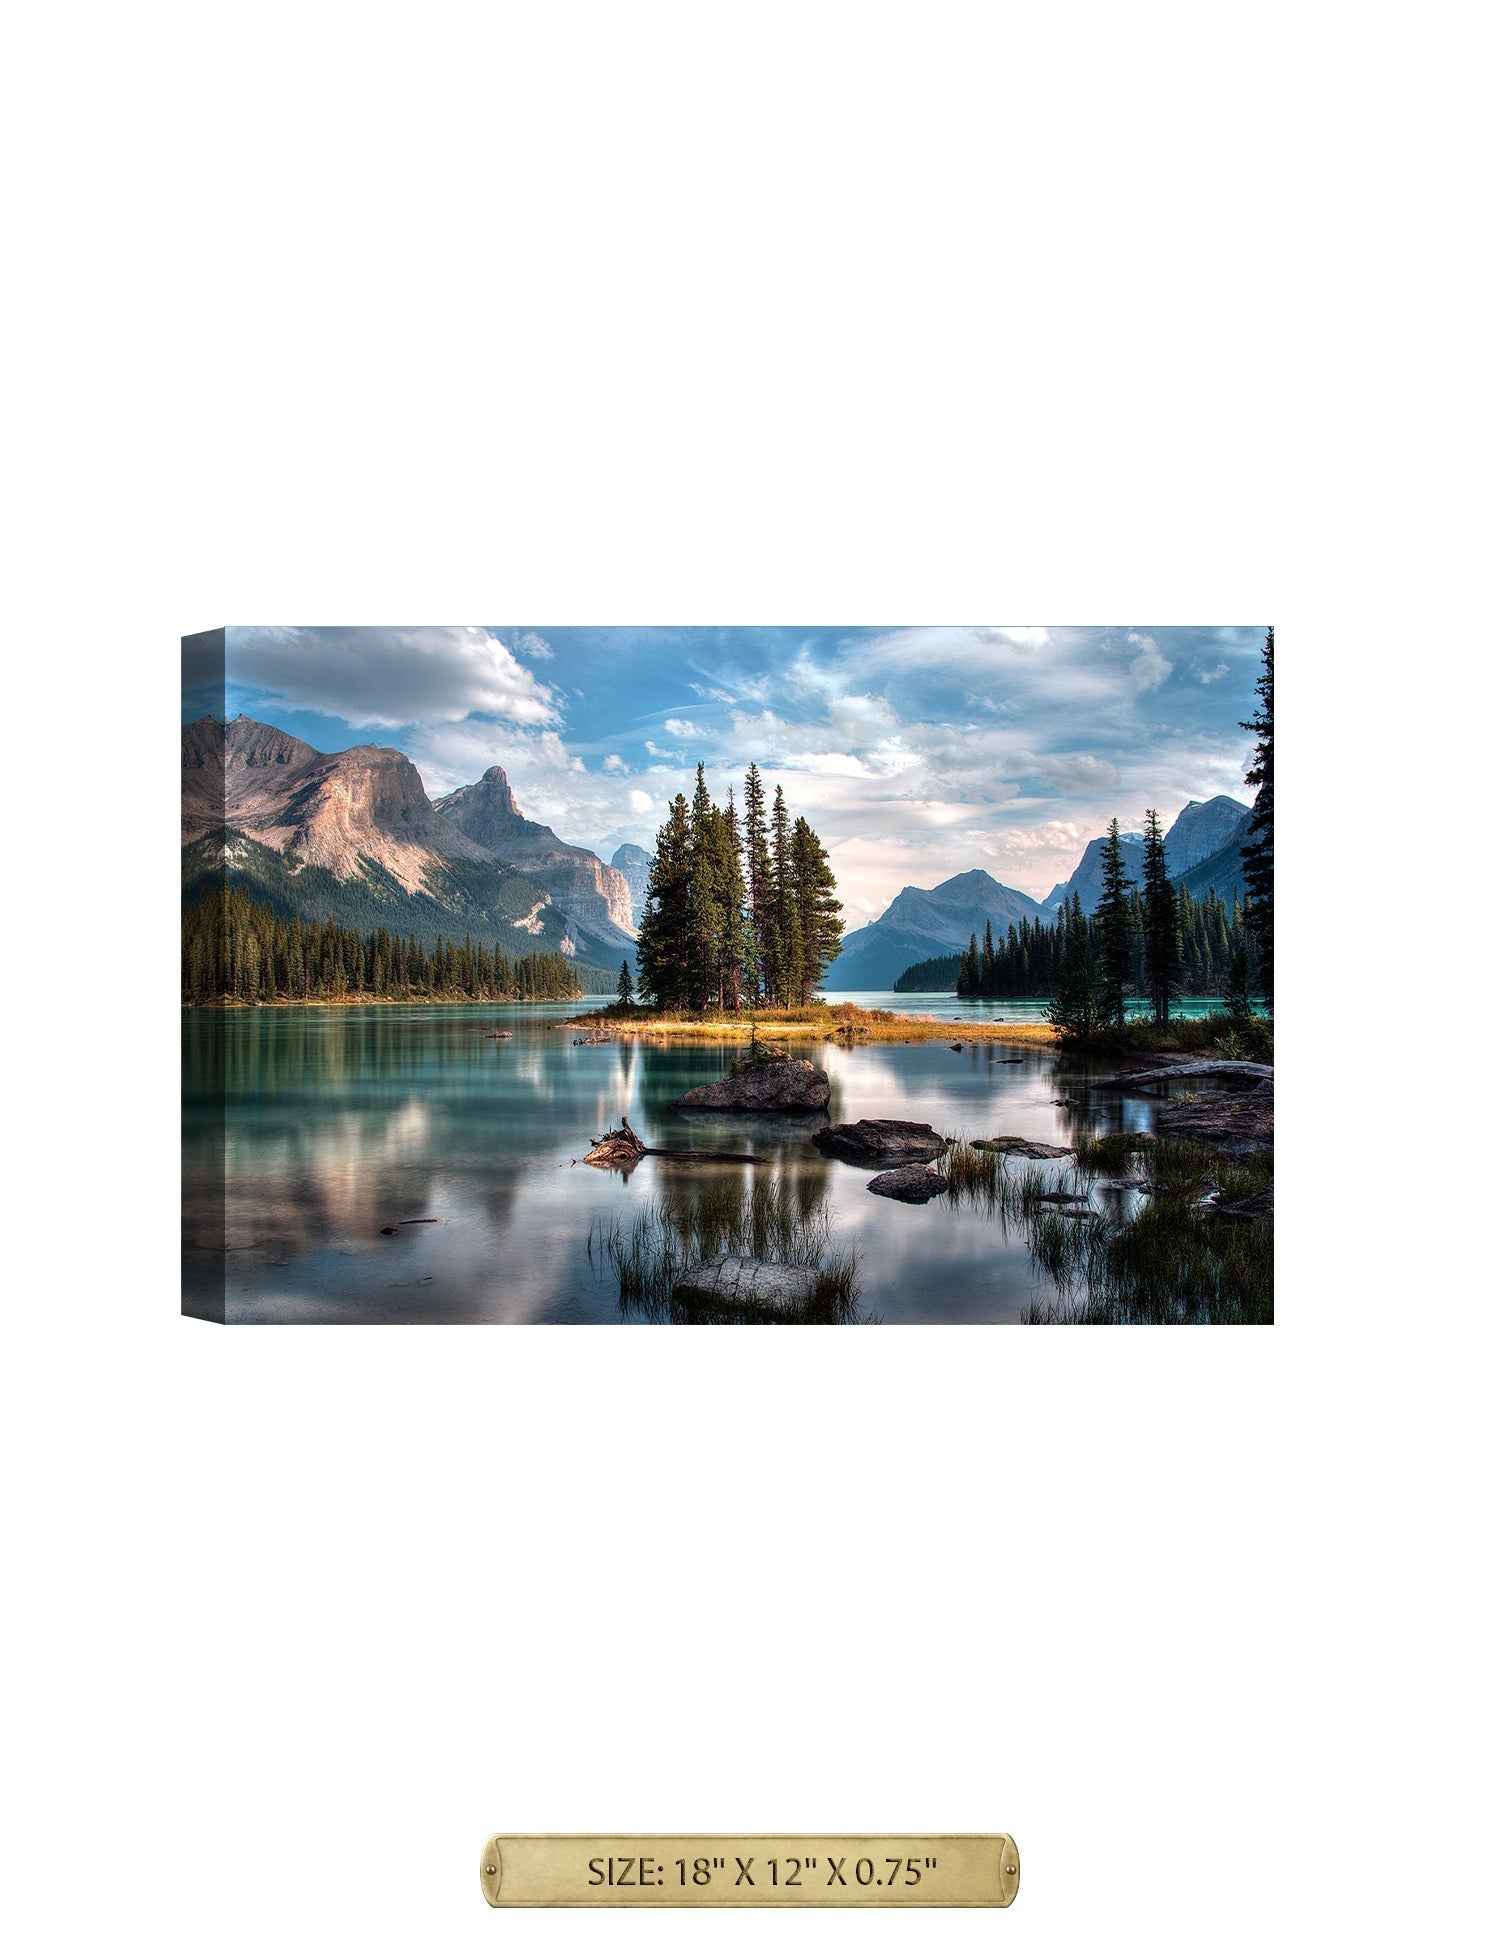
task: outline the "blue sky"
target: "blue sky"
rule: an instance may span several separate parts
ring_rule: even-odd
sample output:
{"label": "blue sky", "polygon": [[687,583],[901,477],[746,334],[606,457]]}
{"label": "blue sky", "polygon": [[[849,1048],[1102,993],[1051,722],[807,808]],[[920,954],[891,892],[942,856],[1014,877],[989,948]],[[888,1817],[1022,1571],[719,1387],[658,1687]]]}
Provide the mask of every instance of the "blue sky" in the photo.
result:
{"label": "blue sky", "polygon": [[[1265,627],[562,628],[544,627],[232,628],[223,708],[281,726],[325,752],[364,742],[397,746],[414,760],[433,798],[503,764],[525,813],[608,855],[623,838],[649,847],[674,793],[689,791],[700,758],[719,799],[753,759],[828,845],[851,927],[875,917],[906,884],[927,886],[977,865],[1037,898],[1072,871],[1084,844],[1115,816],[1134,829],[1152,804],[1169,824],[1187,801],[1225,792],[1248,802],[1243,776],[1253,742],[1238,722],[1250,715]],[[186,717],[222,708],[213,690],[184,696]]]}

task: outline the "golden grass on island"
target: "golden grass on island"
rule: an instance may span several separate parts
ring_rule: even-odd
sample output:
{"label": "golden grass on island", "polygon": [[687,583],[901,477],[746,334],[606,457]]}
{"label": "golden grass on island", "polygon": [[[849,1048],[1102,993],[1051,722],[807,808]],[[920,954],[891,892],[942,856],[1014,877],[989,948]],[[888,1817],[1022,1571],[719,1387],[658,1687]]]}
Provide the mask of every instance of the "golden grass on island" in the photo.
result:
{"label": "golden grass on island", "polygon": [[946,1019],[934,1013],[906,1017],[893,1011],[842,1004],[780,1009],[725,1014],[633,1011],[630,1015],[597,1012],[568,1019],[572,1026],[598,1026],[619,1037],[719,1040],[749,1043],[753,1030],[758,1040],[774,1045],[813,1040],[836,1041],[848,1044],[929,1042],[1052,1045],[1058,1034],[1051,1024]]}

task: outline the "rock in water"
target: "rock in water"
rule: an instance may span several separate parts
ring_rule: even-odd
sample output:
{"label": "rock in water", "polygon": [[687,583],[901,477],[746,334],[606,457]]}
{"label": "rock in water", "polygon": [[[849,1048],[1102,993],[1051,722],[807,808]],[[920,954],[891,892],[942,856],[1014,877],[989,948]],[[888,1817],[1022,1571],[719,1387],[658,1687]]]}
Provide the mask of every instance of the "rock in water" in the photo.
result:
{"label": "rock in water", "polygon": [[821,1275],[816,1268],[761,1260],[741,1254],[716,1255],[683,1269],[674,1286],[673,1297],[680,1302],[717,1305],[758,1306],[773,1311],[805,1307],[814,1300]]}
{"label": "rock in water", "polygon": [[889,1119],[862,1119],[855,1123],[837,1125],[813,1135],[812,1142],[823,1153],[861,1164],[889,1164],[926,1160],[940,1156],[946,1147],[943,1138],[928,1124]]}
{"label": "rock in water", "polygon": [[1065,1157],[1072,1155],[1071,1149],[1015,1136],[1003,1136],[990,1139],[974,1139],[972,1149],[1011,1154],[1033,1159],[1048,1159]]}
{"label": "rock in water", "polygon": [[942,1173],[919,1166],[905,1166],[880,1173],[869,1181],[867,1189],[878,1195],[913,1203],[924,1202],[948,1189],[948,1180]]}
{"label": "rock in water", "polygon": [[765,1062],[742,1073],[691,1089],[674,1102],[673,1108],[758,1111],[798,1111],[825,1107],[831,1090],[826,1072],[804,1059],[786,1059]]}

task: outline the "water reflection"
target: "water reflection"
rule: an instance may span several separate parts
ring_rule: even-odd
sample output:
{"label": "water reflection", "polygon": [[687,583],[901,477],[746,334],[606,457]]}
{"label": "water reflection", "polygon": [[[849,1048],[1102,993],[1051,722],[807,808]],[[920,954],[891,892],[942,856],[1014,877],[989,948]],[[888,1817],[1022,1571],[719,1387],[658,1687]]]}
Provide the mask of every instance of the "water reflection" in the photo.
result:
{"label": "water reflection", "polygon": [[[860,1309],[886,1322],[1018,1320],[1051,1290],[1026,1249],[977,1208],[903,1206],[867,1193],[871,1170],[821,1156],[807,1140],[825,1124],[869,1117],[915,1118],[950,1136],[1019,1135],[1066,1146],[1084,1131],[1150,1129],[1152,1101],[1093,1087],[1109,1070],[1061,1061],[1051,1048],[928,1044],[808,1048],[831,1076],[828,1112],[749,1116],[673,1110],[678,1096],[725,1073],[734,1045],[622,1041],[575,1047],[563,1004],[511,1008],[406,1006],[183,1012],[184,1280],[188,1310],[245,1321],[619,1321],[619,1281],[588,1261],[588,1234],[598,1224],[631,1227],[656,1200],[694,1198],[709,1179],[774,1180],[800,1220],[826,1222],[833,1244],[860,1252]],[[755,1167],[702,1166],[649,1156],[627,1177],[572,1163],[624,1115],[652,1148],[749,1151],[769,1162]],[[504,1042],[485,1034],[500,1025],[513,1032]]]}

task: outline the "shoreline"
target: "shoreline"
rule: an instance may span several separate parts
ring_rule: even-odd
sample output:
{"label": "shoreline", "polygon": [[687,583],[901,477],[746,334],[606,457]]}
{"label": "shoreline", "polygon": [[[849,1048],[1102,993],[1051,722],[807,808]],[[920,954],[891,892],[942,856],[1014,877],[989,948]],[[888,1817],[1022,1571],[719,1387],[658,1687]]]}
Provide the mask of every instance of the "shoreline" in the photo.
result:
{"label": "shoreline", "polygon": [[[758,1041],[772,1045],[797,1041],[837,1042],[847,1046],[899,1042],[992,1043],[1053,1047],[1059,1042],[1059,1032],[1050,1024],[1030,1022],[956,1021],[927,1016],[892,1014],[891,1019],[845,1025],[837,1020],[800,1022],[758,1021],[752,1028]],[[567,1019],[559,1025],[606,1031],[612,1040],[751,1042],[752,1024],[746,1019],[697,1020],[681,1018],[633,1023],[598,1012]]]}
{"label": "shoreline", "polygon": [[456,1007],[497,1009],[536,1007],[541,1004],[556,1004],[571,1007],[587,998],[580,996],[517,998],[477,998],[459,995],[431,996],[378,996],[351,993],[346,995],[303,998],[278,998],[249,1002],[226,998],[202,1003],[180,1002],[182,1011],[203,1010],[243,1011],[286,1008],[346,1008],[371,1006]]}

